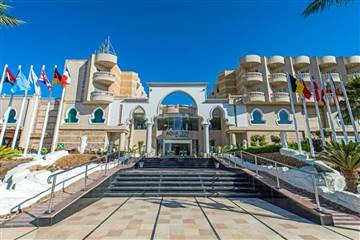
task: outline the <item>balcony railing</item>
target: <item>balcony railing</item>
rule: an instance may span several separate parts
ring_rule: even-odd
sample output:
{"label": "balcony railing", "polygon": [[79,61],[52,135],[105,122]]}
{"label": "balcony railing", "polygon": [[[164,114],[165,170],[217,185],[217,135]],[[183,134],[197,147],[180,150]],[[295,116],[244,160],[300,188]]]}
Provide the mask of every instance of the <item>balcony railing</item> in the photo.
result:
{"label": "balcony railing", "polygon": [[115,82],[116,77],[114,73],[103,71],[99,71],[101,72],[95,72],[93,75],[93,80],[98,84],[106,85],[106,86],[110,85]]}
{"label": "balcony railing", "polygon": [[287,83],[287,75],[284,73],[272,73],[272,75],[271,73],[269,77],[270,79],[270,83],[275,84],[280,84]]}
{"label": "balcony railing", "polygon": [[101,103],[111,103],[113,100],[113,94],[111,92],[103,91],[93,91],[91,94],[91,101],[93,101]]}
{"label": "balcony railing", "polygon": [[288,103],[290,102],[289,95],[288,93],[284,92],[274,92],[272,95],[272,100],[275,102],[279,102]]}
{"label": "balcony railing", "polygon": [[247,92],[244,99],[246,103],[247,102],[265,102],[265,96],[264,92],[253,91],[251,92]]}
{"label": "balcony railing", "polygon": [[310,82],[311,81],[311,77],[310,73],[299,73],[295,75],[300,79],[301,79],[306,82]]}
{"label": "balcony railing", "polygon": [[[338,73],[330,73],[334,82],[336,83],[340,82],[340,74]],[[326,80],[330,79],[329,78],[329,73],[324,73],[323,75],[322,73],[322,78]]]}
{"label": "balcony railing", "polygon": [[261,83],[263,81],[263,77],[262,73],[256,72],[247,72],[241,75],[242,82],[243,81],[248,85]]}

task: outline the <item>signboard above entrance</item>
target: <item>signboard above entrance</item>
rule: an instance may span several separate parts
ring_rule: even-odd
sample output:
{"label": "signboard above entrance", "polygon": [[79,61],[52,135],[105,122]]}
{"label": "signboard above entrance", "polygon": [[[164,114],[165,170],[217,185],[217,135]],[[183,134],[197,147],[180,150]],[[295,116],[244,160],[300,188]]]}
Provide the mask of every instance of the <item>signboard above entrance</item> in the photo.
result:
{"label": "signboard above entrance", "polygon": [[172,137],[183,138],[188,138],[190,137],[190,133],[189,131],[179,130],[170,130],[166,131],[166,136]]}

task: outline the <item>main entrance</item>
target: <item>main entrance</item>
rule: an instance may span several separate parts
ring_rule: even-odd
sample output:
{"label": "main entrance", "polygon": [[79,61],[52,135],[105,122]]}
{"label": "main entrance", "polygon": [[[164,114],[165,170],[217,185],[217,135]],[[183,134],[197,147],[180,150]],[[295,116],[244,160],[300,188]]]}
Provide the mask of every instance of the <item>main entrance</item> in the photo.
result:
{"label": "main entrance", "polygon": [[164,140],[163,143],[163,156],[191,156],[192,154],[192,141],[190,140]]}

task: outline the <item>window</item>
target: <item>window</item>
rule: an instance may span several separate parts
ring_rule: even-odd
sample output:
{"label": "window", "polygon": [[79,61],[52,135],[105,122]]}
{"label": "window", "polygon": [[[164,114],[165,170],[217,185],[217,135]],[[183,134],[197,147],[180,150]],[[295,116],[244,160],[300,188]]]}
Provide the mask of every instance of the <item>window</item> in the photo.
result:
{"label": "window", "polygon": [[263,114],[261,110],[257,109],[256,109],[252,111],[251,116],[251,124],[265,124],[266,122],[263,118]]}
{"label": "window", "polygon": [[93,113],[92,116],[91,123],[101,124],[105,122],[105,120],[103,116],[104,116],[104,112],[101,108],[97,108]]}
{"label": "window", "polygon": [[78,123],[79,121],[79,119],[77,117],[78,112],[77,111],[75,108],[70,108],[67,113],[66,116],[65,121],[64,119],[65,123]]}
{"label": "window", "polygon": [[16,115],[16,111],[15,109],[11,109],[9,112],[8,119],[8,123],[15,123],[18,121],[15,119]]}
{"label": "window", "polygon": [[145,114],[143,113],[134,113],[133,115],[134,125],[134,129],[146,129],[146,123]]}
{"label": "window", "polygon": [[221,121],[222,113],[220,109],[218,108],[216,108],[212,113],[212,119],[210,120],[210,124],[209,129],[212,130],[221,130]]}
{"label": "window", "polygon": [[288,111],[284,109],[283,109],[278,112],[278,121],[277,119],[278,124],[291,124],[292,122],[292,120],[290,120],[290,115]]}

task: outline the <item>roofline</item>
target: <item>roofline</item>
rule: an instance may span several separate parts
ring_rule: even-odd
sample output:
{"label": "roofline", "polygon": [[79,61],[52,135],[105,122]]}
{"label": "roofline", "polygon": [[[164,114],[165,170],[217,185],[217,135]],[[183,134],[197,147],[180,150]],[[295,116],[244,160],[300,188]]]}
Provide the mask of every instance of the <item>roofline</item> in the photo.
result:
{"label": "roofline", "polygon": [[208,83],[206,82],[147,82],[146,84],[150,87],[167,87],[184,86],[198,86],[207,87]]}

